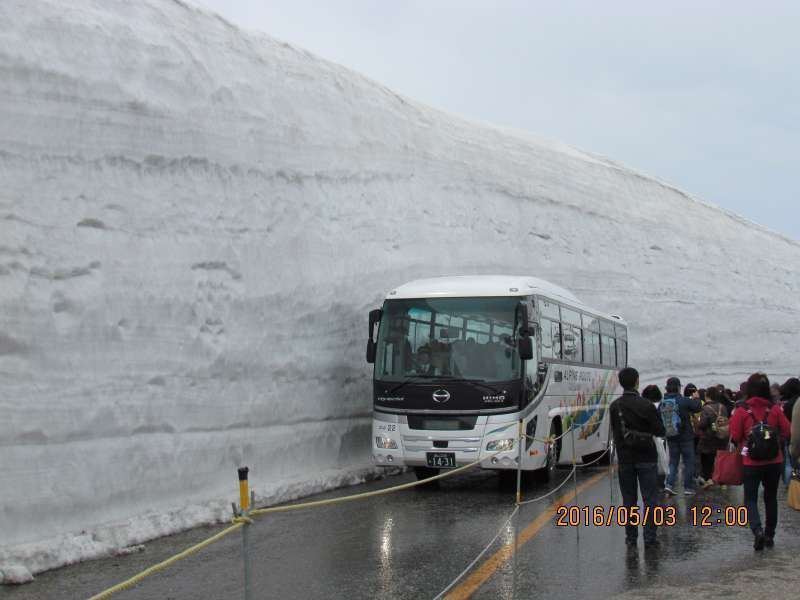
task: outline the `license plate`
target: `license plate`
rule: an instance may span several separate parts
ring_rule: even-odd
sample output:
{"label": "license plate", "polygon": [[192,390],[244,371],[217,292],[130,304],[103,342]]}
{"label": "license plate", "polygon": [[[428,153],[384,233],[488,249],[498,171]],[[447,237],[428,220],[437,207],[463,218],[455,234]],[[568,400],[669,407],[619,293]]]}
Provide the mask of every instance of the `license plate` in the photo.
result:
{"label": "license plate", "polygon": [[455,453],[451,452],[443,452],[441,453],[429,452],[426,453],[427,463],[429,467],[444,468],[456,467]]}

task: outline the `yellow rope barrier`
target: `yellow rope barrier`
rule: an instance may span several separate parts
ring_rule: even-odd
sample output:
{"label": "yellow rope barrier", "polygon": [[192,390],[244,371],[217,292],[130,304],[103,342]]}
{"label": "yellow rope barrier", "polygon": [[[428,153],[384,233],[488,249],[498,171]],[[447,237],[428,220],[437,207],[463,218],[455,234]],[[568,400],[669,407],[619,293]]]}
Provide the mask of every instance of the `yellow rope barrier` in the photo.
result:
{"label": "yellow rope barrier", "polygon": [[104,600],[111,597],[114,594],[129,588],[136,584],[145,578],[156,573],[218,541],[229,534],[239,529],[244,525],[244,521],[239,521],[224,530],[205,540],[159,563],[148,568],[134,576],[90,598],[89,600]]}
{"label": "yellow rope barrier", "polygon": [[482,462],[506,450],[502,450],[494,453],[484,458],[435,476],[421,480],[407,483],[387,488],[353,495],[308,502],[297,504],[256,509],[250,511],[250,516],[255,516],[272,513],[292,511],[307,508],[324,506],[383,495],[422,485],[451,476],[457,473],[462,472],[478,465]]}
{"label": "yellow rope barrier", "polygon": [[250,510],[248,516],[237,516],[232,519],[233,525],[213,536],[162,562],[152,566],[132,577],[90,598],[89,600],[104,600],[116,593],[129,588],[144,579],[201,550],[246,525],[252,524],[252,517],[257,515],[295,510],[306,508],[330,505],[360,499],[383,495],[411,488],[445,478],[474,467],[503,451],[498,451],[484,458],[435,476],[423,480],[411,482],[379,490],[341,497],[290,505]]}
{"label": "yellow rope barrier", "polygon": [[232,521],[233,524],[251,524],[254,522],[248,516],[240,515],[233,518]]}

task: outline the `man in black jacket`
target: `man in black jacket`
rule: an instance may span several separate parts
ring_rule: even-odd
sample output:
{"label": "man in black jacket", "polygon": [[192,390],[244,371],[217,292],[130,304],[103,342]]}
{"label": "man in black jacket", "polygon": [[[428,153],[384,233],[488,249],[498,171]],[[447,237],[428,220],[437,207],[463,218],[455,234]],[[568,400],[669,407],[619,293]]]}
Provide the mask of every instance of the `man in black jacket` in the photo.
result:
{"label": "man in black jacket", "polygon": [[[619,483],[624,506],[631,508],[638,505],[637,483],[645,508],[640,515],[642,519],[649,506],[648,520],[643,525],[643,535],[646,548],[657,545],[656,530],[652,516],[653,510],[657,505],[657,465],[658,457],[653,436],[661,437],[665,436],[665,429],[659,414],[654,404],[638,394],[639,372],[629,366],[620,371],[618,377],[624,393],[610,405],[611,427],[619,465]],[[636,547],[639,527],[632,525],[626,525],[626,545]]]}

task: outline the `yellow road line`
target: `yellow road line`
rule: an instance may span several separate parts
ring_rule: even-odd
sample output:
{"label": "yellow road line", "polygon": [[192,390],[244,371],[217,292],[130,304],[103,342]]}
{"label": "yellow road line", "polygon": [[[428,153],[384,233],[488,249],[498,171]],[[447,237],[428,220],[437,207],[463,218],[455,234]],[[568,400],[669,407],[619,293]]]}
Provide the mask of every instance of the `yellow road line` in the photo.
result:
{"label": "yellow road line", "polygon": [[[446,596],[446,600],[467,600],[508,560],[512,557],[514,552],[513,544],[506,544],[482,564],[467,578]],[[579,485],[577,489],[565,494],[553,503],[544,513],[540,515],[520,533],[517,544],[517,550],[533,538],[544,526],[548,524],[556,513],[558,507],[569,502],[579,493],[590,487],[608,475],[607,471],[595,475]]]}

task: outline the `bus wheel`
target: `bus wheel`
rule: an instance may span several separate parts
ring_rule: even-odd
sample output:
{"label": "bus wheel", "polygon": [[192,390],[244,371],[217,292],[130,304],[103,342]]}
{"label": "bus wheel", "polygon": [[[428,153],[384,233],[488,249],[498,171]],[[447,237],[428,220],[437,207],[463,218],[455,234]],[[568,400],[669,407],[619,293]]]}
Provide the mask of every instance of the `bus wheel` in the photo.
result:
{"label": "bus wheel", "polygon": [[610,439],[607,444],[607,448],[604,455],[600,459],[597,464],[600,466],[609,466],[611,463],[611,458],[613,454],[614,450],[613,444],[613,440]]}
{"label": "bus wheel", "polygon": [[610,465],[611,457],[613,450],[612,446],[613,442],[609,442],[606,450],[600,451],[581,456],[582,463],[586,465],[591,463],[594,466],[602,467]]}
{"label": "bus wheel", "polygon": [[422,480],[430,478],[439,474],[439,469],[427,467],[414,467],[414,472],[418,480]]}
{"label": "bus wheel", "polygon": [[534,471],[535,480],[541,483],[546,483],[551,480],[554,473],[560,456],[561,446],[561,430],[560,423],[555,420],[551,423],[549,438],[558,438],[556,441],[549,444],[545,464],[543,468]]}

